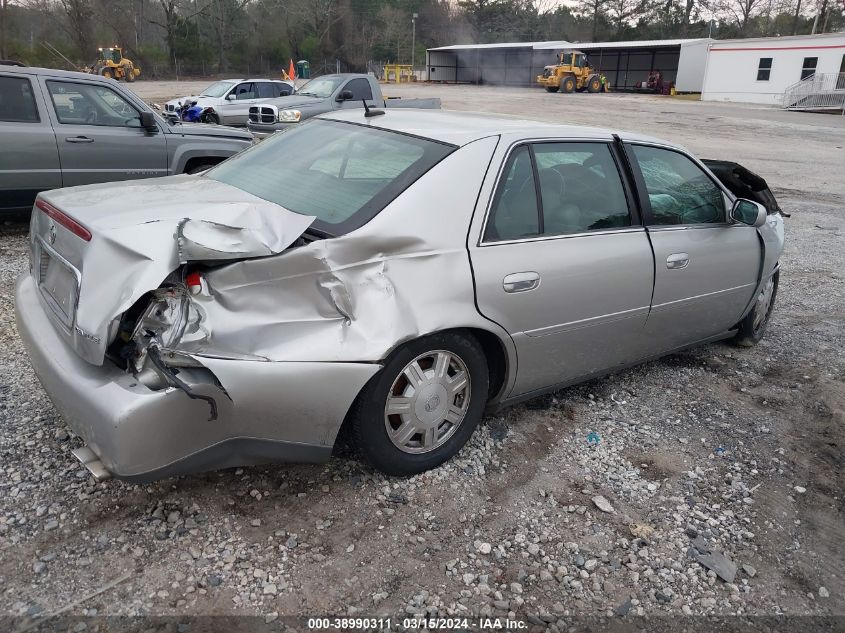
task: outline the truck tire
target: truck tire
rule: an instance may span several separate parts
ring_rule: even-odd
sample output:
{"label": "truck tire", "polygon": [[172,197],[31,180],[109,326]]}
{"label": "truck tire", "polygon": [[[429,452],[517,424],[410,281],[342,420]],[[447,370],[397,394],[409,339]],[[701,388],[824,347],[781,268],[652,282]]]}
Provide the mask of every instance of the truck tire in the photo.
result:
{"label": "truck tire", "polygon": [[560,86],[560,92],[565,93],[573,93],[576,88],[576,79],[572,76],[567,76],[562,78]]}
{"label": "truck tire", "polygon": [[597,75],[591,75],[588,79],[587,84],[587,88],[588,92],[593,93],[597,93],[601,91],[601,78]]}

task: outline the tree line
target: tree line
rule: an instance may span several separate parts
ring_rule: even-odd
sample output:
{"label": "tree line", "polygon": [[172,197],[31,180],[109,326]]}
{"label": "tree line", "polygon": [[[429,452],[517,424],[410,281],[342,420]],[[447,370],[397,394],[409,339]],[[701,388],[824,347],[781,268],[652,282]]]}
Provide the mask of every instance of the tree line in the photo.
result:
{"label": "tree line", "polygon": [[448,44],[546,40],[601,41],[697,37],[730,38],[835,32],[845,29],[845,0],[575,0],[570,4],[557,0],[0,0],[0,59],[18,59],[30,65],[69,67],[68,62],[52,51],[58,51],[75,65],[91,64],[100,46],[122,45],[128,57],[142,67],[145,77],[231,73],[276,74],[292,60],[309,60],[314,73],[342,70],[366,71],[375,60],[422,65],[426,48]]}

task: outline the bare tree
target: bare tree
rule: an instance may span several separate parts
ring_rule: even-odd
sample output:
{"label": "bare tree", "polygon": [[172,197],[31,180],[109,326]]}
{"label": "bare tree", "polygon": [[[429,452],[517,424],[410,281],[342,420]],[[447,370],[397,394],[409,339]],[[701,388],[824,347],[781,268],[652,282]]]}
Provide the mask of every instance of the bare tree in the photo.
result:
{"label": "bare tree", "polygon": [[609,0],[582,0],[579,6],[580,12],[590,17],[592,28],[592,35],[591,40],[596,41],[598,34],[598,27],[601,19],[606,18],[607,6]]}
{"label": "bare tree", "polygon": [[94,12],[91,0],[58,0],[59,6],[67,19],[67,23],[63,25],[70,38],[82,59],[87,59],[93,52],[92,35]]}
{"label": "bare tree", "polygon": [[622,31],[626,22],[636,15],[643,11],[643,0],[607,0],[606,9],[609,20],[613,25],[617,33]]}
{"label": "bare tree", "polygon": [[759,9],[762,4],[761,0],[718,0],[710,5],[716,12],[725,15],[731,16],[739,27],[740,31],[744,34],[747,30],[750,18],[757,14]]}
{"label": "bare tree", "polygon": [[182,0],[157,0],[157,3],[161,9],[162,14],[162,18],[158,19],[147,19],[150,23],[160,27],[164,30],[165,40],[168,53],[168,59],[175,67],[177,63],[177,31],[180,19],[187,20],[192,18],[204,12],[206,8],[205,6],[198,7],[195,1],[190,10],[186,9]]}
{"label": "bare tree", "polygon": [[8,9],[11,3],[11,0],[0,0],[0,58],[7,58],[7,19]]}

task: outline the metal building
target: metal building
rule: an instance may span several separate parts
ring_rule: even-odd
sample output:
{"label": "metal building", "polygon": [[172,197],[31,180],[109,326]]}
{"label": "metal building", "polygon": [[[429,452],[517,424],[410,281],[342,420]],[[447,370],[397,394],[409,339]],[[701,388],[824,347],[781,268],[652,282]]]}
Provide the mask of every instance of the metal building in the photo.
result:
{"label": "metal building", "polygon": [[588,54],[591,64],[606,75],[611,88],[618,90],[631,89],[646,81],[651,70],[659,70],[665,82],[674,82],[679,92],[701,92],[710,39],[676,39],[620,42],[574,43],[563,41],[529,42],[490,44],[456,45],[428,49],[426,55],[426,77],[427,81],[524,86],[533,86],[537,75],[541,74],[544,66],[555,63],[557,52],[565,48],[576,48]]}

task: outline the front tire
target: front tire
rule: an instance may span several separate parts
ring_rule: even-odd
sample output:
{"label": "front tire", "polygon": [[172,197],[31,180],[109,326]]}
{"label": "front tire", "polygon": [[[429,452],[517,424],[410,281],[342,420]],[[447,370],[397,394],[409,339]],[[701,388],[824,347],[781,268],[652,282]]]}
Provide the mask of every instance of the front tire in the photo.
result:
{"label": "front tire", "polygon": [[219,117],[214,113],[207,113],[202,115],[201,120],[202,123],[210,124],[219,125],[220,123]]}
{"label": "front tire", "polygon": [[771,316],[775,303],[779,281],[779,271],[776,271],[772,277],[768,280],[756,297],[753,308],[745,318],[740,322],[737,334],[732,340],[735,345],[742,347],[751,347],[755,345],[762,339]]}
{"label": "front tire", "polygon": [[382,370],[367,383],[350,410],[353,441],[359,453],[375,468],[389,475],[409,476],[434,468],[454,456],[466,443],[481,419],[488,394],[488,368],[485,355],[474,336],[449,332],[437,334],[410,342],[390,355]]}

